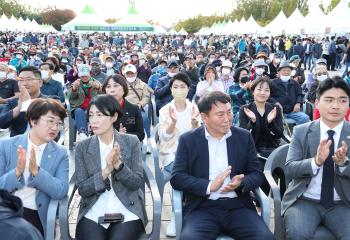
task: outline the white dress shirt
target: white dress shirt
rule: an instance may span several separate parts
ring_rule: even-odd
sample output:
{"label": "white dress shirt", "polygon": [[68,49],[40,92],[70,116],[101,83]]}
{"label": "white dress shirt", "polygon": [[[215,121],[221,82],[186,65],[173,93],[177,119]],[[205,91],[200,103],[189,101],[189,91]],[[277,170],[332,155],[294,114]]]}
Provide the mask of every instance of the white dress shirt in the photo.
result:
{"label": "white dress shirt", "polygon": [[[311,180],[307,189],[304,193],[303,196],[309,198],[317,200],[320,200],[323,171],[323,165],[319,167],[316,165],[315,160],[311,160],[311,164],[314,175]],[[329,130],[333,130],[335,133],[333,137],[334,141],[334,153],[336,150],[339,142],[341,131],[343,126],[343,122],[339,123],[337,126],[332,129],[327,126],[327,125],[320,120],[320,142],[324,139],[328,140],[328,135],[327,131]],[[334,200],[341,200],[335,188],[334,189]],[[340,167],[340,171],[341,171],[345,168]]]}
{"label": "white dress shirt", "polygon": [[[97,223],[100,216],[104,216],[104,214],[109,213],[122,213],[124,216],[124,222],[132,221],[139,219],[135,214],[131,212],[124,206],[115,193],[111,187],[111,190],[109,191],[106,190],[105,192],[101,194],[96,202],[92,207],[86,214],[85,217]],[[113,148],[114,142],[114,136],[112,141],[107,145],[102,142],[99,137],[99,144],[101,163],[101,169],[104,169],[106,166],[106,158],[107,156]],[[101,224],[104,228],[108,228],[110,224]],[[109,179],[112,183],[111,177],[110,175]]]}
{"label": "white dress shirt", "polygon": [[205,127],[205,136],[208,141],[209,159],[209,180],[211,180],[207,188],[207,194],[210,194],[209,199],[214,200],[225,197],[234,198],[238,195],[233,191],[225,193],[220,193],[221,189],[227,185],[231,180],[229,175],[224,181],[224,182],[218,191],[210,193],[210,187],[213,180],[220,174],[225,171],[228,167],[228,163],[227,146],[226,139],[232,135],[231,130],[227,133],[219,140],[212,137],[209,133]]}
{"label": "white dress shirt", "polygon": [[35,201],[36,193],[36,189],[31,187],[27,187],[27,181],[30,176],[29,168],[30,156],[32,146],[34,146],[37,165],[40,166],[41,161],[44,150],[47,144],[47,143],[42,144],[38,146],[31,142],[29,138],[29,133],[28,136],[28,143],[26,151],[26,166],[23,175],[25,181],[25,185],[22,189],[15,191],[14,195],[15,195],[21,199],[25,208],[28,208],[33,210],[37,210],[36,199]]}

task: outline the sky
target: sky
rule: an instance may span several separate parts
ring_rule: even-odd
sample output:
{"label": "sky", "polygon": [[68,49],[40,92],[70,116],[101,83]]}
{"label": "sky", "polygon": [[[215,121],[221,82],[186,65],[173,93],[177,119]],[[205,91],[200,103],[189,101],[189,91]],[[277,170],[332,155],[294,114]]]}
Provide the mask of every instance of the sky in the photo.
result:
{"label": "sky", "polygon": [[[138,13],[147,19],[149,19],[157,21],[164,26],[168,27],[182,19],[186,19],[200,14],[203,15],[222,14],[232,11],[235,1],[236,0],[134,0],[135,2]],[[98,15],[103,16],[104,19],[111,18],[120,18],[128,12],[129,0],[49,0],[17,0],[20,2],[29,5],[33,8],[37,7],[42,8],[49,6],[55,6],[58,8],[65,8],[72,9],[77,15],[84,8],[85,4],[88,4],[94,8]]]}

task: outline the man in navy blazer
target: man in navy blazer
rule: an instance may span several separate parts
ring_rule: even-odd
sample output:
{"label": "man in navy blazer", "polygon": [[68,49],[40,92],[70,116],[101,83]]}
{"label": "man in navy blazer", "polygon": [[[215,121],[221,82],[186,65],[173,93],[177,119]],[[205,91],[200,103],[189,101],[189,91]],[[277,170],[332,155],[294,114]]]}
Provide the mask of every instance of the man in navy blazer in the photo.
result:
{"label": "man in navy blazer", "polygon": [[51,99],[35,99],[28,108],[27,114],[27,118],[31,128],[29,132],[7,139],[0,139],[0,189],[4,189],[19,197],[23,202],[24,210],[23,217],[37,228],[44,236],[46,231],[47,212],[49,203],[51,199],[59,200],[66,196],[68,189],[68,158],[67,151],[64,147],[60,146],[54,141],[63,125],[64,118],[66,117],[66,111],[63,106],[59,101]]}
{"label": "man in navy blazer", "polygon": [[180,137],[172,174],[171,184],[174,189],[183,191],[184,213],[184,223],[180,239],[215,239],[221,232],[237,239],[273,239],[273,235],[257,213],[249,193],[263,183],[264,177],[259,165],[253,139],[249,132],[240,128],[232,127],[233,114],[231,108],[230,97],[224,93],[215,91],[203,96],[198,104],[204,126],[184,134]]}

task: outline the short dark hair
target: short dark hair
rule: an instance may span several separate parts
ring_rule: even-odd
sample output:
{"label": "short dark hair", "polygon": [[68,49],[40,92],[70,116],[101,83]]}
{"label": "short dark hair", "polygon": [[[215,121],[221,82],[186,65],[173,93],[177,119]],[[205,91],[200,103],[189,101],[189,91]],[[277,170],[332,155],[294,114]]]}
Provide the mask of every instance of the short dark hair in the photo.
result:
{"label": "short dark hair", "polygon": [[243,70],[247,71],[248,75],[249,74],[249,70],[248,69],[244,67],[239,67],[241,68],[237,68],[235,71],[233,78],[234,78],[234,82],[237,83],[239,82],[239,78],[240,74]]}
{"label": "short dark hair", "polygon": [[169,82],[169,87],[172,88],[172,86],[175,80],[178,80],[184,82],[189,88],[190,86],[190,80],[187,74],[185,73],[180,73],[182,72],[178,73],[171,78]]}
{"label": "short dark hair", "polygon": [[110,76],[103,82],[102,89],[102,90],[105,94],[106,91],[105,90],[107,86],[109,81],[112,80],[116,83],[120,84],[122,86],[124,93],[123,98],[125,98],[128,94],[128,85],[127,85],[125,77],[119,74],[115,74]]}
{"label": "short dark hair", "polygon": [[47,62],[49,60],[54,63],[54,71],[55,73],[59,71],[60,70],[59,61],[55,56],[51,56],[53,57],[48,57],[45,62]]}
{"label": "short dark hair", "polygon": [[54,99],[50,98],[38,98],[33,100],[28,109],[26,113],[27,120],[30,125],[32,128],[31,121],[35,121],[39,120],[40,117],[47,114],[47,113],[51,111],[54,115],[58,116],[64,122],[64,118],[68,116],[67,115],[66,110],[59,100]]}
{"label": "short dark hair", "polygon": [[39,68],[40,70],[41,66],[43,66],[48,65],[49,67],[49,69],[53,71],[55,67],[53,66],[54,65],[48,62],[44,62],[40,64]]}
{"label": "short dark hair", "polygon": [[231,103],[231,99],[229,95],[220,91],[213,91],[201,97],[198,103],[198,108],[200,113],[204,113],[207,115],[208,115],[212,108],[212,105],[216,104],[216,102],[220,102],[224,104],[229,103]]}
{"label": "short dark hair", "polygon": [[270,78],[266,76],[262,76],[260,77],[259,77],[255,80],[253,81],[251,86],[250,88],[251,92],[255,92],[254,91],[256,87],[265,83],[267,83],[271,93],[272,89],[272,83],[270,79],[268,79]]}
{"label": "short dark hair", "polygon": [[28,72],[28,71],[33,73],[35,77],[41,79],[41,74],[40,70],[36,67],[32,66],[27,66],[23,68],[19,71],[19,75],[22,72]]}
{"label": "short dark hair", "polygon": [[347,95],[350,99],[350,89],[347,83],[342,78],[338,76],[335,76],[331,78],[328,78],[325,80],[319,83],[319,85],[316,92],[316,97],[319,101],[320,98],[326,91],[331,89],[334,88],[342,89]]}
{"label": "short dark hair", "polygon": [[87,114],[89,114],[90,109],[92,106],[96,106],[96,107],[100,112],[106,116],[114,116],[117,112],[118,116],[117,121],[116,120],[113,124],[115,128],[118,127],[119,123],[120,120],[123,115],[121,108],[117,100],[112,96],[104,94],[100,94],[100,95],[95,96],[90,102],[87,108]]}

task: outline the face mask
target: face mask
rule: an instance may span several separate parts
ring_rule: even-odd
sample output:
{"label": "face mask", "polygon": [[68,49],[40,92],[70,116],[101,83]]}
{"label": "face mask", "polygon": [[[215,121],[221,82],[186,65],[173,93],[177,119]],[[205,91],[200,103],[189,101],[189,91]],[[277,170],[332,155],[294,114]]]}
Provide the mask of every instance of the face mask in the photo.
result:
{"label": "face mask", "polygon": [[160,74],[164,74],[166,72],[166,68],[162,66],[158,66],[157,70]]}
{"label": "face mask", "polygon": [[323,75],[317,76],[317,80],[321,82],[327,79],[329,77],[325,74],[321,74]]}
{"label": "face mask", "polygon": [[69,62],[68,61],[67,58],[63,58],[61,62],[65,64]]}
{"label": "face mask", "polygon": [[1,71],[0,72],[0,79],[5,79],[7,76],[7,72]]}
{"label": "face mask", "polygon": [[290,76],[282,76],[280,77],[283,82],[287,82],[290,78]]}
{"label": "face mask", "polygon": [[176,60],[176,56],[171,56],[170,60],[171,59],[172,60]]}
{"label": "face mask", "polygon": [[292,70],[291,72],[291,76],[295,76],[296,74],[296,70]]}
{"label": "face mask", "polygon": [[7,78],[10,79],[16,79],[16,74],[14,73],[9,73],[8,75],[7,73]]}
{"label": "face mask", "polygon": [[155,60],[158,56],[157,54],[152,54],[152,56]]}
{"label": "face mask", "polygon": [[226,59],[222,57],[221,59],[220,57],[221,62],[224,62],[225,60]]}
{"label": "face mask", "polygon": [[275,61],[278,65],[281,61],[280,59],[275,59]]}
{"label": "face mask", "polygon": [[134,77],[126,77],[127,81],[130,83],[131,83],[135,82],[136,78],[136,76]]}
{"label": "face mask", "polygon": [[230,69],[226,68],[223,68],[222,71],[222,75],[226,76],[230,75],[231,72]]}
{"label": "face mask", "polygon": [[263,68],[256,68],[255,72],[256,72],[257,75],[262,75],[264,73],[265,69]]}
{"label": "face mask", "polygon": [[139,60],[140,65],[141,65],[145,64],[145,60],[141,59],[142,60]]}
{"label": "face mask", "polygon": [[175,76],[176,74],[177,73],[168,72],[168,74],[171,78]]}
{"label": "face mask", "polygon": [[188,94],[188,90],[186,89],[173,89],[171,90],[173,98],[176,100],[181,100],[186,99],[186,98]]}
{"label": "face mask", "polygon": [[106,65],[107,68],[112,68],[114,64],[111,62],[107,62]]}
{"label": "face mask", "polygon": [[41,76],[42,80],[46,81],[47,79],[48,81],[49,76],[49,72],[45,70],[41,70]]}
{"label": "face mask", "polygon": [[240,78],[240,82],[242,83],[245,83],[249,81],[249,77],[248,76],[244,76]]}
{"label": "face mask", "polygon": [[116,52],[116,49],[114,48],[111,49],[112,52]]}
{"label": "face mask", "polygon": [[16,54],[16,58],[18,59],[22,59],[22,55],[20,54]]}

